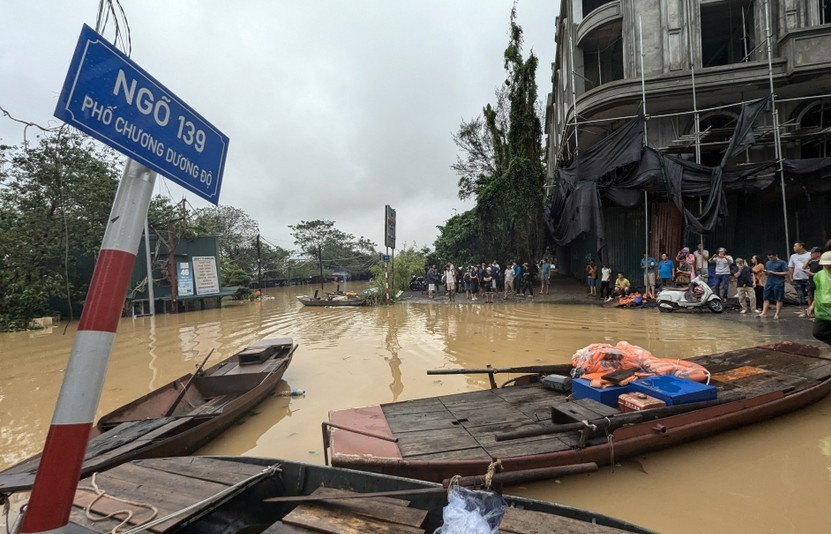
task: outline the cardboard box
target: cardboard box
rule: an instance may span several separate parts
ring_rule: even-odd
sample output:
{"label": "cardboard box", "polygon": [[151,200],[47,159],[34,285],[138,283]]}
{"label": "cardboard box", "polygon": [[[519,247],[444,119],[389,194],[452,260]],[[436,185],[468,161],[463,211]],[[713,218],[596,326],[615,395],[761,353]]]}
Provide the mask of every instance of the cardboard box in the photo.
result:
{"label": "cardboard box", "polygon": [[656,376],[633,381],[629,385],[632,392],[640,392],[664,401],[669,406],[674,405],[713,400],[717,399],[717,389],[713,386],[699,383],[690,380],[667,375],[668,376]]}
{"label": "cardboard box", "polygon": [[639,411],[664,407],[667,405],[664,401],[646,394],[638,392],[634,392],[632,393],[623,393],[618,399],[618,407],[621,412],[628,412]]}
{"label": "cardboard box", "polygon": [[629,391],[629,386],[612,386],[604,388],[597,388],[591,387],[590,382],[585,379],[577,378],[572,381],[572,399],[579,399],[588,398],[614,408],[618,408],[618,396]]}

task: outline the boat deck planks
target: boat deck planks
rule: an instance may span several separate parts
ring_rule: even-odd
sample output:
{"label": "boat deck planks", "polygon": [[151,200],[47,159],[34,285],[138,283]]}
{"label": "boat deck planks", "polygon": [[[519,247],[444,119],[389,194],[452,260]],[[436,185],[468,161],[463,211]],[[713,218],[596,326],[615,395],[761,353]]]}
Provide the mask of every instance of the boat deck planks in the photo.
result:
{"label": "boat deck planks", "polygon": [[163,458],[134,460],[135,465],[163,472],[185,475],[195,479],[224,484],[230,486],[244,479],[255,475],[261,472],[263,468],[259,466],[212,458]]}
{"label": "boat deck planks", "polygon": [[[389,498],[368,497],[359,499],[323,501],[298,505],[282,519],[281,523],[291,526],[309,529],[289,532],[322,532],[336,534],[391,533],[414,534],[424,534],[422,526],[428,511],[409,508],[407,501]],[[323,488],[318,488],[311,495],[346,495],[352,492]],[[265,531],[278,533],[287,531],[278,529],[270,530]]]}
{"label": "boat deck planks", "polygon": [[[137,525],[147,519],[150,513],[148,509],[109,498],[114,497],[136,503],[152,504],[158,511],[154,518],[162,517],[210,497],[221,491],[262,471],[262,467],[214,459],[204,461],[200,458],[195,465],[184,464],[176,459],[147,459],[121,465],[96,475],[95,482],[98,488],[107,493],[97,500],[91,477],[80,481],[73,504],[72,521],[98,531],[108,531],[120,523],[127,509],[133,513],[130,524]],[[162,533],[190,516],[184,513],[152,528],[151,532]],[[90,513],[100,521],[93,521],[85,517],[84,508],[91,505]],[[105,516],[122,510],[117,519],[100,519]]]}
{"label": "boat deck planks", "polygon": [[[602,411],[584,409],[566,395],[545,389],[539,383],[462,393],[381,405],[380,408],[392,434],[398,438],[398,452],[404,460],[435,463],[465,460],[482,461],[566,452],[578,448],[579,432],[542,435],[498,442],[494,439],[496,434],[521,429],[551,425],[552,408],[574,420],[595,419],[618,413],[614,408],[606,407]],[[735,350],[712,355],[688,358],[705,366],[712,376],[711,384],[718,388],[718,398],[723,403],[744,399],[733,411],[786,397],[815,386],[831,377],[831,359],[820,356],[815,347],[785,343]],[[607,435],[595,435],[587,442],[588,446],[606,443]],[[357,467],[355,455],[344,466]],[[726,408],[712,413],[727,413],[732,410]],[[354,455],[361,451],[349,451]]]}

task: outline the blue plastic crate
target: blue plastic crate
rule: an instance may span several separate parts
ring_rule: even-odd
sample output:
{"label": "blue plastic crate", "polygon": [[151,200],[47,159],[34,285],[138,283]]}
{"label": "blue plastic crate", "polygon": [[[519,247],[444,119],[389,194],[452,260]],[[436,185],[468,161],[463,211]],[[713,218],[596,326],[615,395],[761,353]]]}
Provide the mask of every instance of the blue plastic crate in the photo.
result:
{"label": "blue plastic crate", "polygon": [[585,379],[577,378],[572,381],[572,399],[579,399],[588,398],[609,406],[614,408],[618,408],[618,396],[629,391],[629,386],[612,386],[604,388],[597,388],[591,387],[590,382]]}
{"label": "blue plastic crate", "polygon": [[717,389],[713,386],[708,385],[685,379],[667,375],[668,376],[656,376],[633,381],[629,384],[631,391],[644,393],[664,401],[668,406],[696,402],[708,401],[717,399]]}

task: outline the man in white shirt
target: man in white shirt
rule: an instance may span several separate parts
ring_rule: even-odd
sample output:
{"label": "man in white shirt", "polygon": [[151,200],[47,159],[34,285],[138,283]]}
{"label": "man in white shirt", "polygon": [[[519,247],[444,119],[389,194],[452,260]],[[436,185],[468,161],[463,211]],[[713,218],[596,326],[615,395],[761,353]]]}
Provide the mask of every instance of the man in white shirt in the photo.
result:
{"label": "man in white shirt", "polygon": [[788,262],[788,277],[791,281],[796,291],[801,310],[799,317],[807,317],[806,303],[808,280],[808,275],[804,269],[805,264],[810,260],[811,254],[805,247],[804,242],[798,241],[793,244],[794,254],[791,255]]}
{"label": "man in white shirt", "polygon": [[704,248],[704,243],[698,243],[696,249],[693,253],[695,260],[695,273],[702,274],[706,278],[708,271],[709,251]]}

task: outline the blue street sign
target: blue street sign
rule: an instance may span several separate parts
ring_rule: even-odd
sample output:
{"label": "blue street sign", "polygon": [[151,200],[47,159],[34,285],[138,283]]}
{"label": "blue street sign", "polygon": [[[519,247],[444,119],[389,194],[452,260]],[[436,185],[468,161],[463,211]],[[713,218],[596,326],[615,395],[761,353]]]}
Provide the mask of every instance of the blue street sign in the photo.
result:
{"label": "blue street sign", "polygon": [[55,116],[124,154],[169,178],[214,204],[218,204],[222,178],[230,139],[88,26],[84,24],[55,112]]}
{"label": "blue street sign", "polygon": [[385,254],[384,256],[383,254],[383,262],[385,263],[389,263],[390,261],[390,256]]}

